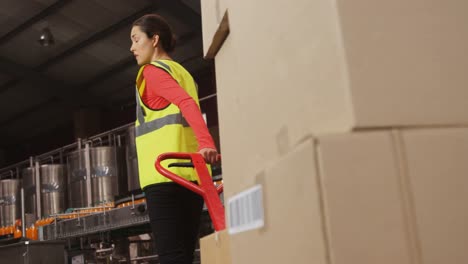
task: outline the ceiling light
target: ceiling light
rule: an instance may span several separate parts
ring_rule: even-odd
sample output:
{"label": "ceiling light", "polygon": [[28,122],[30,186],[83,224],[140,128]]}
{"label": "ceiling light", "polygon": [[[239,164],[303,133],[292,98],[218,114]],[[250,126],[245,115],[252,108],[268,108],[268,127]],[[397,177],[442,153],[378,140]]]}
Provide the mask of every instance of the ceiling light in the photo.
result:
{"label": "ceiling light", "polygon": [[55,42],[54,37],[52,34],[52,33],[48,27],[45,28],[41,30],[41,34],[38,40],[41,46],[46,46],[53,45]]}

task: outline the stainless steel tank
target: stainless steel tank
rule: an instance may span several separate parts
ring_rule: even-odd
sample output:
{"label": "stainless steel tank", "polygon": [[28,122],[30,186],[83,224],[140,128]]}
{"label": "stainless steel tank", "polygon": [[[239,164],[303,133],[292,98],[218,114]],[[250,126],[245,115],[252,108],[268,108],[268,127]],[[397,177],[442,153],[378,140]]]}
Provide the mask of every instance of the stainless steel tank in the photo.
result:
{"label": "stainless steel tank", "polygon": [[36,189],[36,179],[34,171],[34,168],[29,167],[22,170],[22,182],[24,191],[25,201],[25,213],[28,218],[37,219],[37,212]]}
{"label": "stainless steel tank", "polygon": [[119,194],[119,178],[122,174],[121,163],[125,161],[118,159],[123,155],[119,155],[120,150],[115,147],[104,146],[98,147],[90,148],[91,166],[91,175],[92,197],[93,205],[100,205],[115,201],[113,197]]}
{"label": "stainless steel tank", "polygon": [[19,219],[21,216],[21,206],[20,189],[21,181],[17,179],[7,179],[0,181],[0,191],[1,189],[0,198],[0,222],[1,226],[10,226],[14,224],[16,219]]}
{"label": "stainless steel tank", "polygon": [[41,181],[41,203],[42,215],[46,217],[55,214],[63,212],[66,210],[66,170],[64,165],[58,164],[47,164],[45,165],[41,165],[40,169]]}
{"label": "stainless steel tank", "polygon": [[68,206],[72,208],[78,208],[87,207],[88,204],[86,179],[87,175],[86,164],[86,153],[84,149],[69,153],[67,157],[68,193]]}
{"label": "stainless steel tank", "polygon": [[127,177],[128,183],[128,191],[136,190],[140,188],[139,180],[138,163],[136,148],[135,137],[135,126],[131,126],[127,129],[126,138],[126,146],[125,144],[126,149],[125,154],[126,152]]}

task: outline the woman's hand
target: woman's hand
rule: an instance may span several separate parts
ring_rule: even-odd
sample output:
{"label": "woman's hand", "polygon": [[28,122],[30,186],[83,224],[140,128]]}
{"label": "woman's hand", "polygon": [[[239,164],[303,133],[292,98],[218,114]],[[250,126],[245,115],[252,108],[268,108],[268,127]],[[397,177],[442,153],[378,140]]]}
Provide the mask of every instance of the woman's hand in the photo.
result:
{"label": "woman's hand", "polygon": [[217,162],[218,160],[219,162],[219,157],[218,153],[216,149],[208,148],[203,148],[197,153],[200,153],[203,157],[207,163],[212,164]]}

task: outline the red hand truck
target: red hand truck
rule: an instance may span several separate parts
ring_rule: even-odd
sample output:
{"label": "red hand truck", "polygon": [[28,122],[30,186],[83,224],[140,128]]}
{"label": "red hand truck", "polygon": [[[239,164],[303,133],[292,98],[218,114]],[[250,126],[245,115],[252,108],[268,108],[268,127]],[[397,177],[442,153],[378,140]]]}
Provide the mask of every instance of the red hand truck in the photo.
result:
{"label": "red hand truck", "polygon": [[[197,153],[162,153],[157,159],[155,163],[155,167],[158,172],[164,176],[170,179],[174,182],[202,196],[208,209],[208,211],[216,231],[220,231],[225,229],[225,219],[224,208],[218,195],[223,192],[223,183],[216,188],[213,183],[212,179],[207,168],[206,163],[201,154]],[[197,173],[199,180],[199,186],[173,173],[161,165],[161,162],[169,159],[179,159],[190,160],[190,163],[174,163],[169,165],[169,167],[177,166],[180,167],[194,167]]]}

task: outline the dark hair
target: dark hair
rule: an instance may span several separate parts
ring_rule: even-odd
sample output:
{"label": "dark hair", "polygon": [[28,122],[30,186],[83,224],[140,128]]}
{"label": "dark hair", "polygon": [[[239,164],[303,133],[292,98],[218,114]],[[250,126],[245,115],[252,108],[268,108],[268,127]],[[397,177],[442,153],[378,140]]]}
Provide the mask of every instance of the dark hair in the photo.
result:
{"label": "dark hair", "polygon": [[176,42],[175,36],[173,34],[171,28],[164,18],[158,15],[154,14],[148,14],[141,17],[134,22],[133,22],[132,26],[139,26],[142,31],[145,32],[148,37],[151,38],[155,35],[159,35],[159,40],[162,47],[166,52],[171,52],[174,50]]}

